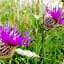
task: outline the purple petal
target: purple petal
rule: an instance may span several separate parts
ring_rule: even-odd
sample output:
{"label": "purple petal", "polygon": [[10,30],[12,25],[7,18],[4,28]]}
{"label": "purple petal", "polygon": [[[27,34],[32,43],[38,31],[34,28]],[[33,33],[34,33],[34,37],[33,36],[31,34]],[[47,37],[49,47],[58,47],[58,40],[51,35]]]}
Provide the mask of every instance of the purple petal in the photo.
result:
{"label": "purple petal", "polygon": [[19,37],[22,37],[23,36],[24,26],[22,30],[22,31]]}
{"label": "purple petal", "polygon": [[18,29],[18,26],[15,26],[14,29],[15,34],[16,33]]}
{"label": "purple petal", "polygon": [[[3,27],[2,26],[0,26],[0,38],[2,40],[2,42],[4,42],[5,44],[14,45],[16,46],[16,45],[29,45],[29,43],[32,40],[32,38],[31,39],[29,39],[29,36],[32,31],[29,32],[28,29],[26,33],[25,36],[23,36],[24,27],[22,30],[21,34],[20,34],[20,29],[18,33],[18,27],[16,26],[14,27],[14,30],[12,30],[12,27],[9,28],[9,26],[7,24],[6,27],[3,25]],[[28,43],[27,43],[28,40]],[[5,28],[7,28],[5,29]],[[19,35],[20,34],[20,35]]]}

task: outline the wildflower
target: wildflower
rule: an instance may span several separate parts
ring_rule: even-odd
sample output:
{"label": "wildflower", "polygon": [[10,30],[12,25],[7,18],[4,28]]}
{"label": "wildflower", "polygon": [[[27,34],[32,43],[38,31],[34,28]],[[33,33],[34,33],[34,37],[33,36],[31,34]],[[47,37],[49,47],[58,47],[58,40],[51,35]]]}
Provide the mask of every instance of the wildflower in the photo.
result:
{"label": "wildflower", "polygon": [[52,17],[54,19],[60,24],[64,24],[63,21],[64,23],[64,15],[63,17],[64,13],[64,12],[63,12],[61,7],[58,7],[58,9],[55,7],[53,7],[53,10],[49,10],[48,6],[46,6],[46,10]]}
{"label": "wildflower", "polygon": [[55,24],[56,26],[57,21],[50,16],[51,15],[48,14],[44,15],[44,25],[49,28],[54,28]]}
{"label": "wildflower", "polygon": [[13,30],[13,28],[8,25],[10,24],[6,24],[6,26],[2,25],[4,26],[0,26],[0,57],[3,56],[7,57],[11,56],[16,48],[17,45],[29,45],[30,41],[34,39],[34,37],[30,38],[30,36],[29,36],[31,32],[31,30],[29,33],[28,29],[26,33],[24,37],[23,35],[24,29],[23,27],[21,34],[19,30],[18,32],[18,27],[16,25]]}
{"label": "wildflower", "polygon": [[[16,25],[13,30],[11,26],[10,28],[8,23],[8,26],[6,23],[6,28],[3,24],[3,28],[1,25],[0,28],[0,37],[1,41],[5,43],[6,44],[13,45],[17,46],[15,45],[29,45],[29,42],[34,39],[29,37],[30,33],[27,29],[27,31],[24,37],[23,35],[24,27],[22,30],[21,35],[19,31],[18,33],[18,27]],[[29,38],[30,38],[30,39],[29,40]]]}
{"label": "wildflower", "polygon": [[36,15],[34,15],[37,20],[39,18],[39,16],[35,14]]}
{"label": "wildflower", "polygon": [[26,14],[26,10],[24,10],[24,14]]}

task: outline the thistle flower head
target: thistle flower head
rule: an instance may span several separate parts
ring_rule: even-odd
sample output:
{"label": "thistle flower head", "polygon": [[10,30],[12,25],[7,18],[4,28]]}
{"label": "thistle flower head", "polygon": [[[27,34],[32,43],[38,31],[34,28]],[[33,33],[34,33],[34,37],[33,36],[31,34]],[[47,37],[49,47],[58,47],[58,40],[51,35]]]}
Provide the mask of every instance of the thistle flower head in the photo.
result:
{"label": "thistle flower head", "polygon": [[0,26],[0,40],[6,44],[11,45],[16,45],[14,46],[19,45],[29,45],[29,42],[34,39],[34,37],[32,38],[29,37],[30,33],[27,29],[27,31],[24,37],[23,34],[24,29],[23,27],[21,34],[19,30],[18,32],[18,27],[16,25],[13,30],[13,28],[8,25],[10,24],[6,24],[6,26],[2,25],[4,26]]}
{"label": "thistle flower head", "polygon": [[52,17],[54,19],[60,24],[64,24],[63,21],[64,23],[64,12],[63,12],[61,7],[55,8],[57,7],[53,7],[53,11],[52,9],[51,11],[47,5],[46,8],[47,13],[49,13]]}

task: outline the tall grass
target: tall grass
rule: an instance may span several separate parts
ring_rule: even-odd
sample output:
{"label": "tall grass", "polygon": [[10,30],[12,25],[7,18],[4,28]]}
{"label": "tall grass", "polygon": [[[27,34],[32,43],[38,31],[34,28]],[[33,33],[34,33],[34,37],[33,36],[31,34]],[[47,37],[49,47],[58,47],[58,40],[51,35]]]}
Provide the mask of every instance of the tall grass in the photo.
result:
{"label": "tall grass", "polygon": [[[20,55],[16,53],[10,58],[0,58],[0,63],[4,62],[6,64],[10,64],[8,63],[13,64],[61,64],[64,56],[64,26],[58,27],[58,25],[52,30],[51,30],[47,28],[43,25],[43,26],[41,25],[43,21],[43,14],[45,14],[45,7],[42,0],[37,0],[36,4],[35,1],[36,0],[32,0],[32,4],[31,7],[29,3],[28,5],[29,0],[26,1],[28,1],[27,4],[23,3],[21,7],[21,5],[20,1],[22,0],[0,0],[0,22],[3,24],[9,21],[10,24],[14,26],[15,24],[19,26],[17,27],[19,27],[21,31],[22,26],[26,25],[25,26],[25,30],[27,28],[29,28],[29,30],[32,30],[32,34],[36,37],[35,38],[31,43],[33,43],[33,45],[23,46],[17,46],[17,48],[21,47],[19,48],[30,50],[36,53],[41,57],[39,58],[31,58],[23,56]],[[34,16],[36,15],[37,17]]]}

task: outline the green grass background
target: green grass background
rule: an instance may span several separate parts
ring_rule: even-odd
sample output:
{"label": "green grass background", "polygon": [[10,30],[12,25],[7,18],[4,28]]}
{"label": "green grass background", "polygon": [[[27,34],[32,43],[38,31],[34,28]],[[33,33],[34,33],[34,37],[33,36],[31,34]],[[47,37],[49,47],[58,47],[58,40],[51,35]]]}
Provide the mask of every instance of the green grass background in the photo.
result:
{"label": "green grass background", "polygon": [[[1,4],[0,2],[0,21],[2,24],[2,25],[7,22],[11,23],[9,24],[14,26],[15,24],[18,25],[18,26],[20,29],[21,32],[23,26],[25,26],[24,35],[25,33],[27,28],[30,28],[28,29],[33,31],[32,32],[30,36],[32,37],[34,35],[35,37],[33,41],[30,42],[34,44],[33,45],[23,46],[17,46],[17,48],[20,48],[26,50],[24,49],[28,50],[32,50],[30,51],[34,52],[40,56],[40,58],[31,58],[24,56],[22,56],[16,53],[10,58],[0,58],[0,64],[5,64],[3,63],[8,64],[62,64],[64,56],[64,26],[59,27],[57,24],[56,27],[52,30],[49,29],[44,26],[44,24],[42,27],[43,18],[43,14],[45,14],[45,7],[43,3],[40,4],[39,1],[40,0],[38,0],[36,4],[35,4],[34,0],[32,0],[32,6],[26,5],[28,6],[26,6],[21,9],[19,4],[20,0],[17,0],[17,2],[14,2],[14,0],[0,0]],[[36,14],[38,17],[37,19],[35,16]]]}

